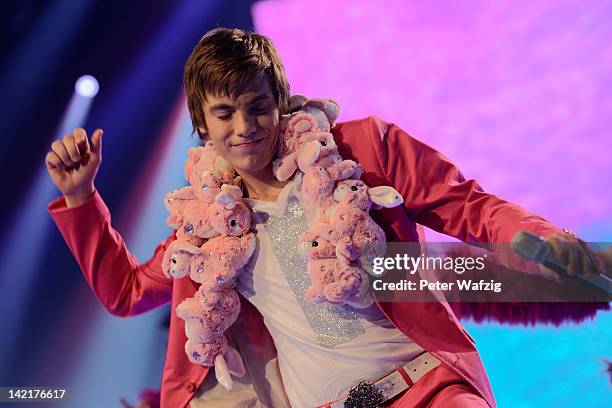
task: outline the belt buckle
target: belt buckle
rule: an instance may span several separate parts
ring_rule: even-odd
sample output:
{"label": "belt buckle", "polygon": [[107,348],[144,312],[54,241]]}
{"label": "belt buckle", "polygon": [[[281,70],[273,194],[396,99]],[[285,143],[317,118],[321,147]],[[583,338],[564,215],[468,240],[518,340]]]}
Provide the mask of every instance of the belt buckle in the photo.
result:
{"label": "belt buckle", "polygon": [[378,408],[382,407],[383,399],[383,392],[377,389],[377,387],[372,383],[366,381],[362,381],[357,385],[348,391],[348,396],[344,402],[344,408]]}

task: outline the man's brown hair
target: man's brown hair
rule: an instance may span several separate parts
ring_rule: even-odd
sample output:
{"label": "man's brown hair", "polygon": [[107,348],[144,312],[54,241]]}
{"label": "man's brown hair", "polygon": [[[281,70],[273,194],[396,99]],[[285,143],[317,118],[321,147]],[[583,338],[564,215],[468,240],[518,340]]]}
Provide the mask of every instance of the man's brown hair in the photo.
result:
{"label": "man's brown hair", "polygon": [[206,128],[203,105],[207,95],[237,97],[265,77],[269,82],[270,87],[277,103],[281,114],[287,111],[289,102],[289,86],[284,69],[277,52],[270,39],[262,35],[237,29],[217,28],[206,33],[197,44],[186,62],[184,74],[184,86],[189,110],[193,125],[193,132],[198,131],[200,138],[204,137],[197,128]]}

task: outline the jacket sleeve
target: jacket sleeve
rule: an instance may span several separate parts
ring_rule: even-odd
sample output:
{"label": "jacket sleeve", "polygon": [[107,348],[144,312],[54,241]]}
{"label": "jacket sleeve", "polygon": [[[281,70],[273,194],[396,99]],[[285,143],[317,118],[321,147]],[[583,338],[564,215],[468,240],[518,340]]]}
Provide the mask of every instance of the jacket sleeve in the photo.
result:
{"label": "jacket sleeve", "polygon": [[67,208],[63,197],[55,200],[49,204],[48,210],[80,267],[87,282],[104,307],[112,314],[125,317],[142,313],[171,301],[173,280],[164,276],[160,266],[166,247],[175,239],[174,234],[157,246],[151,259],[140,265],[129,251],[120,235],[111,225],[110,212],[97,191],[90,199],[79,207]]}
{"label": "jacket sleeve", "polygon": [[370,138],[382,170],[388,182],[402,194],[406,211],[415,222],[468,243],[509,243],[516,232],[520,230],[526,230],[544,237],[560,230],[543,218],[532,214],[523,208],[492,194],[486,193],[474,179],[467,180],[453,162],[436,150],[412,137],[396,125],[386,123],[376,118],[371,118]]}

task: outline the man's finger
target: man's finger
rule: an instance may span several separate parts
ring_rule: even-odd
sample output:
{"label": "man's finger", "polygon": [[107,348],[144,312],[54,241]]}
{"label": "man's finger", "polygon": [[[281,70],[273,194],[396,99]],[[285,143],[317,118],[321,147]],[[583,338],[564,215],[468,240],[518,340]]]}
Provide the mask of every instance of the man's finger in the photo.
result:
{"label": "man's finger", "polygon": [[46,154],[45,162],[47,169],[51,171],[56,170],[63,170],[64,166],[62,161],[58,155],[53,151],[51,151]]}
{"label": "man's finger", "polygon": [[564,280],[562,276],[557,272],[551,269],[550,269],[543,265],[539,264],[538,266],[540,271],[540,275],[544,277],[557,283],[562,283]]}
{"label": "man's finger", "polygon": [[63,138],[63,142],[66,149],[73,163],[78,164],[81,160],[81,156],[79,151],[76,145],[75,140],[73,135],[68,135]]}
{"label": "man's finger", "polygon": [[600,266],[596,261],[596,256],[588,244],[579,238],[577,238],[578,244],[581,250],[583,267],[583,273],[587,276],[603,273],[600,270]]}
{"label": "man's finger", "polygon": [[52,143],[51,147],[52,149],[62,161],[64,168],[71,168],[75,166],[71,159],[69,155],[63,142],[61,141],[57,140]]}
{"label": "man's finger", "polygon": [[545,239],[550,246],[551,250],[551,254],[556,263],[561,266],[567,267],[569,260],[569,254],[567,250],[565,239],[557,234],[555,234]]}
{"label": "man's finger", "polygon": [[573,276],[580,275],[582,272],[582,258],[578,249],[578,242],[565,242],[563,244],[565,252],[567,255],[567,262],[565,263],[567,272],[568,275]]}
{"label": "man's finger", "polygon": [[84,129],[78,127],[73,133],[76,145],[81,155],[81,162],[88,157],[90,153],[90,147],[88,138],[86,133]]}
{"label": "man's finger", "polygon": [[91,151],[93,155],[97,156],[99,159],[101,156],[102,144],[102,140],[103,130],[101,129],[96,129],[93,134],[92,137],[92,147]]}

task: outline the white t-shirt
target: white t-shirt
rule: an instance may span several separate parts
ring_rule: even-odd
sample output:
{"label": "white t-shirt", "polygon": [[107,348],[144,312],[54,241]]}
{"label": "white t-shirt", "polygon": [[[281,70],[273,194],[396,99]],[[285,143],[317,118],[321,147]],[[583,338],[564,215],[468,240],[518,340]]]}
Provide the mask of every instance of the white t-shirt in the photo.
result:
{"label": "white t-shirt", "polygon": [[329,304],[311,304],[305,298],[305,291],[311,284],[306,262],[298,253],[297,237],[308,227],[310,216],[305,213],[300,198],[301,177],[298,175],[284,187],[276,202],[269,202],[250,199],[244,200],[253,210],[253,226],[257,234],[257,250],[238,280],[237,290],[259,310],[277,348],[280,371],[287,396],[294,408],[313,407],[346,395],[347,391],[363,379],[371,380],[383,375],[417,357],[424,350],[392,325],[375,304],[365,309]]}

